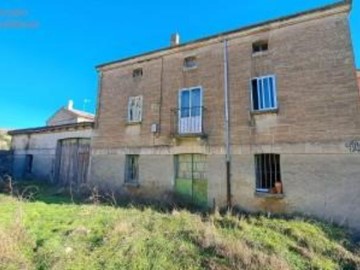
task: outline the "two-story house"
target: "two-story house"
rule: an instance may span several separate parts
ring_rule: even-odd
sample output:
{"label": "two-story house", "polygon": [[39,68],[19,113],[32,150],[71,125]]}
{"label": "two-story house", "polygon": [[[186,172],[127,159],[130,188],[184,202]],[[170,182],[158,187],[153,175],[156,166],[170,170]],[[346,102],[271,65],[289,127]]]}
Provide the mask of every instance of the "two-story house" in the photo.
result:
{"label": "two-story house", "polygon": [[209,206],[236,205],[249,211],[299,212],[333,220],[359,228],[360,220],[360,148],[360,127],[359,96],[348,20],[351,4],[345,1],[302,13],[277,19],[181,44],[177,35],[173,36],[170,47],[97,66],[99,85],[97,116],[92,143],[90,174],[92,183],[140,196],[159,198],[165,193],[171,191],[185,195],[196,203]]}

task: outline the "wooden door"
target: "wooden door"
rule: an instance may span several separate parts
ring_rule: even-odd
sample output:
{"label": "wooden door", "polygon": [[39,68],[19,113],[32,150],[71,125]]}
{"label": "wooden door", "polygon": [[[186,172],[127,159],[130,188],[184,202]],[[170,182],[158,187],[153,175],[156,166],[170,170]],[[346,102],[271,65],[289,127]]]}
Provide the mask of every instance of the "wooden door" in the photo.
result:
{"label": "wooden door", "polygon": [[77,186],[87,181],[87,173],[89,164],[90,150],[90,139],[86,138],[71,138],[60,140],[58,143],[56,157],[56,172],[55,179],[56,183],[62,186],[66,186],[70,185]]}

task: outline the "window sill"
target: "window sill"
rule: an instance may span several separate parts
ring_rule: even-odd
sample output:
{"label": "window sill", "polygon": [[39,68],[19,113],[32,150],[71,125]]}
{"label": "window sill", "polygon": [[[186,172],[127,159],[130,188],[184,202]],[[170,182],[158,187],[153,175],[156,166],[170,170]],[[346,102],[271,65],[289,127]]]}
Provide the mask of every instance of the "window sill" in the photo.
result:
{"label": "window sill", "polygon": [[256,111],[252,110],[250,113],[253,115],[269,114],[276,114],[280,111],[279,110],[278,108],[273,108],[275,109],[258,110]]}
{"label": "window sill", "polygon": [[283,194],[278,194],[262,192],[255,191],[254,195],[256,196],[254,197],[263,198],[267,198],[278,199],[282,199],[286,196]]}
{"label": "window sill", "polygon": [[262,52],[258,52],[252,53],[252,57],[254,58],[263,56],[267,56],[269,54],[268,51],[260,51]]}
{"label": "window sill", "polygon": [[127,127],[128,126],[141,125],[142,123],[142,121],[138,121],[136,122],[126,122]]}
{"label": "window sill", "polygon": [[140,186],[140,184],[136,182],[132,183],[133,182],[125,182],[123,185],[123,186],[133,188],[139,188]]}
{"label": "window sill", "polygon": [[194,66],[192,67],[183,67],[183,71],[189,71],[194,70],[198,68],[198,66]]}

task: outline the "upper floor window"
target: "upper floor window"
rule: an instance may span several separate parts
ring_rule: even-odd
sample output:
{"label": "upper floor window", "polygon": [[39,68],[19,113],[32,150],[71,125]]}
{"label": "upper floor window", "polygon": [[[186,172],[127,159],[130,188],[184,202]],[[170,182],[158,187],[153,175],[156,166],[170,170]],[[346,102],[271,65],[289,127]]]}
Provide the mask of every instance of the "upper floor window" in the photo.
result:
{"label": "upper floor window", "polygon": [[259,41],[252,44],[252,50],[255,55],[255,53],[264,52],[268,50],[268,42],[266,41]]}
{"label": "upper floor window", "polygon": [[273,74],[269,76],[258,77],[251,79],[251,87],[252,109],[254,111],[263,111],[277,109],[277,93],[275,76]]}
{"label": "upper floor window", "polygon": [[128,104],[128,122],[130,123],[134,123],[141,122],[142,120],[142,115],[143,97],[141,96],[135,96],[133,97],[129,97]]}
{"label": "upper floor window", "polygon": [[133,78],[139,78],[143,76],[143,70],[142,68],[138,68],[134,70],[133,71]]}
{"label": "upper floor window", "polygon": [[197,66],[197,61],[196,56],[189,56],[191,57],[186,57],[184,60],[184,62],[183,66],[185,69],[189,69],[196,68]]}

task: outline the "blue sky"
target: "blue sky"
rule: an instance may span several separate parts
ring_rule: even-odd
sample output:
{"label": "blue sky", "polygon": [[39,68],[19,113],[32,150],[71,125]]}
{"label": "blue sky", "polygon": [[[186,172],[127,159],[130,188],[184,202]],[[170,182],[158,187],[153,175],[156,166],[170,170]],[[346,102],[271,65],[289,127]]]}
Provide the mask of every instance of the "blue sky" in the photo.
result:
{"label": "blue sky", "polygon": [[[329,0],[302,1],[298,0],[276,1],[271,0],[243,1],[236,0],[220,1],[192,1],[188,0],[176,1],[166,1],[72,0],[55,1],[33,0],[0,0],[0,128],[24,128],[44,125],[47,118],[70,99],[74,100],[76,108],[83,109],[85,98],[92,101],[85,106],[86,110],[94,112],[96,104],[97,75],[94,67],[99,64],[155,49],[168,46],[171,33],[180,32],[182,42],[188,41],[255,23],[336,2]],[[360,64],[360,3],[355,1],[350,18],[353,42],[358,68]]]}

